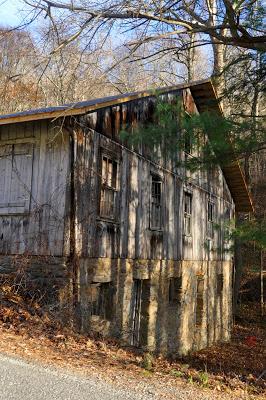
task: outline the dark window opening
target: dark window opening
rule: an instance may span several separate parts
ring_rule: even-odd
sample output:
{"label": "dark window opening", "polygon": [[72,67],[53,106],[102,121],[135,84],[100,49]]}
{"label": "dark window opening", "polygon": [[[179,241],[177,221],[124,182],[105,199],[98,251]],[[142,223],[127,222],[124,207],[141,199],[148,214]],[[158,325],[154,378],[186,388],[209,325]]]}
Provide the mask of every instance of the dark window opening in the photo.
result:
{"label": "dark window opening", "polygon": [[149,310],[150,288],[150,280],[135,279],[133,283],[132,309],[132,328],[131,345],[135,346],[147,345],[148,331],[148,326],[149,316],[148,312]]}
{"label": "dark window opening", "polygon": [[203,314],[203,303],[204,285],[204,281],[203,277],[199,276],[201,277],[197,277],[197,284],[196,303],[196,326],[200,326],[202,324]]}
{"label": "dark window opening", "polygon": [[106,282],[102,283],[91,283],[91,315],[96,315],[101,317],[102,319],[111,320],[113,315],[113,288],[111,282]]}
{"label": "dark window opening", "polygon": [[210,202],[208,202],[208,221],[213,222],[214,220],[214,204]]}
{"label": "dark window opening", "polygon": [[151,197],[151,201],[150,220],[150,228],[153,229],[161,229],[162,223],[162,183],[161,178],[155,175],[152,175]]}
{"label": "dark window opening", "polygon": [[215,219],[214,212],[214,203],[209,201],[208,200],[208,205],[207,212],[208,216],[207,225],[207,236],[210,238],[214,238],[214,223]]}
{"label": "dark window opening", "polygon": [[223,274],[218,274],[217,277],[217,296],[220,297],[222,296],[223,292],[224,281]]}
{"label": "dark window opening", "polygon": [[115,219],[116,215],[118,179],[118,163],[114,160],[106,156],[102,156],[101,175],[101,183],[100,206],[100,216],[108,218]]}
{"label": "dark window opening", "polygon": [[172,304],[178,304],[178,306],[181,302],[182,294],[182,277],[177,277],[173,278],[170,278],[169,281],[169,303]]}
{"label": "dark window opening", "polygon": [[190,236],[191,234],[191,225],[192,207],[192,194],[187,192],[185,192],[184,195],[184,233],[186,236]]}

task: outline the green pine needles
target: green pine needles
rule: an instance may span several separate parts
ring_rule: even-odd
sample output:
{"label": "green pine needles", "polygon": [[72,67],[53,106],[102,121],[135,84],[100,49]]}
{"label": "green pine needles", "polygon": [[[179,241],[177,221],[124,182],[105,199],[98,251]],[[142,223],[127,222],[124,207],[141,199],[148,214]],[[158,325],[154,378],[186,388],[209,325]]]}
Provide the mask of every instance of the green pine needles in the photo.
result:
{"label": "green pine needles", "polygon": [[[161,157],[175,161],[177,166],[185,163],[187,169],[195,170],[204,168],[209,169],[216,165],[225,166],[237,160],[244,159],[247,154],[250,155],[260,150],[266,143],[266,133],[263,119],[259,121],[252,118],[247,118],[241,121],[225,117],[214,112],[208,111],[202,113],[190,115],[186,113],[180,98],[176,97],[173,101],[164,101],[160,96],[156,96],[155,107],[151,122],[146,122],[140,123],[133,129],[127,128],[120,133],[121,139],[134,148],[139,149],[144,146],[156,161]],[[191,157],[184,159],[181,155],[182,152],[189,153]]]}

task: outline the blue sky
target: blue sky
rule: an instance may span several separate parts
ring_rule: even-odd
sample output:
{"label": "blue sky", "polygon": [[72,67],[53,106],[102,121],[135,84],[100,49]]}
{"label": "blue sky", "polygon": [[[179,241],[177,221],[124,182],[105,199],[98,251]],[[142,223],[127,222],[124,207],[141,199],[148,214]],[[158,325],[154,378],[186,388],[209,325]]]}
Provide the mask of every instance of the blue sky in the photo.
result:
{"label": "blue sky", "polygon": [[19,24],[22,20],[23,16],[21,12],[21,11],[25,6],[25,4],[20,0],[0,0],[0,25],[5,27],[6,26],[15,26]]}

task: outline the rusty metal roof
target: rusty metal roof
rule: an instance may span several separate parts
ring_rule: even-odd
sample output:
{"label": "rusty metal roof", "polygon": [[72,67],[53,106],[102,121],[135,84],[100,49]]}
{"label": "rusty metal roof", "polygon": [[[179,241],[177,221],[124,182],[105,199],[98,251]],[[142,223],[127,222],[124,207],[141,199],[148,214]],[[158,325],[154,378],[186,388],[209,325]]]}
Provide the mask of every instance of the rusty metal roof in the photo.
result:
{"label": "rusty metal roof", "polygon": [[[116,105],[137,99],[153,96],[155,93],[155,89],[145,91],[135,92],[84,101],[57,106],[44,108],[33,109],[0,116],[0,125],[12,124],[12,123],[32,121],[46,119],[51,119],[69,116],[81,115],[86,113],[92,111],[109,106]],[[182,84],[173,86],[160,88],[156,89],[156,94],[161,93],[166,93],[184,89],[189,87],[191,91],[197,106],[200,112],[204,109],[209,108],[221,112],[211,80],[203,80],[190,83]]]}
{"label": "rusty metal roof", "polygon": [[[0,125],[48,119],[54,119],[63,117],[80,115],[110,106],[118,105],[124,103],[134,100],[152,96],[155,94],[154,90],[143,91],[123,94],[68,104],[52,107],[29,110],[0,116]],[[184,89],[189,88],[196,104],[198,111],[202,112],[206,110],[210,110],[222,114],[222,109],[219,103],[212,81],[208,79],[194,82],[156,89],[157,94],[168,93]],[[237,161],[223,169],[226,181],[230,190],[236,206],[236,211],[247,212],[253,212],[253,207],[251,197],[248,189],[239,163]]]}

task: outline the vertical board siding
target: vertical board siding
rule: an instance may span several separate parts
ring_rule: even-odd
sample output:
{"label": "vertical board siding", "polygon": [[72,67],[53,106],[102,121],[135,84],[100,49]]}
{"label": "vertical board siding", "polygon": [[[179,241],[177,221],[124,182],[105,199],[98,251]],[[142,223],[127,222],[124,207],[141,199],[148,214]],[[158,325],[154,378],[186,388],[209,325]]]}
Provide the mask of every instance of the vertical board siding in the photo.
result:
{"label": "vertical board siding", "polygon": [[[210,243],[211,251],[207,247],[207,209],[210,196],[209,192],[197,185],[189,185],[192,196],[191,236],[187,237],[183,235],[184,206],[183,193],[189,187],[167,169],[158,168],[140,155],[120,146],[120,144],[94,131],[90,130],[79,134],[79,143],[76,157],[77,193],[77,252],[84,257],[102,257],[139,259],[143,260],[153,258],[173,260],[221,260],[221,250],[223,246],[223,217],[224,213],[223,186],[215,189],[212,196],[215,206],[215,224],[220,226],[214,230],[214,236]],[[108,152],[118,160],[119,199],[118,218],[114,221],[107,220],[99,215],[101,173],[100,162],[102,151]],[[162,229],[155,231],[150,229],[151,173],[158,173],[162,182]],[[152,243],[156,243],[156,252],[152,251]],[[232,209],[233,203],[226,203]],[[210,182],[210,186],[215,187]],[[109,248],[114,245],[114,249]]]}
{"label": "vertical board siding", "polygon": [[[47,121],[17,124],[1,127],[0,134],[0,143],[30,143],[33,147],[30,212],[26,214],[0,216],[0,235],[4,236],[0,243],[0,252],[14,254],[26,252],[43,255],[66,255],[69,250],[69,216],[72,211],[70,191],[70,168],[74,170],[75,203],[75,230],[76,252],[83,257],[101,257],[143,259],[154,257],[159,259],[212,260],[228,257],[222,249],[224,232],[223,221],[226,208],[230,208],[233,215],[234,205],[220,167],[208,172],[198,171],[192,174],[186,172],[183,168],[175,166],[174,161],[161,157],[161,168],[150,162],[151,156],[148,149],[144,147],[139,149],[141,155],[121,146],[119,135],[122,128],[130,129],[141,121],[150,120],[154,104],[155,98],[145,98],[102,109],[74,119],[70,128],[75,138],[75,159],[70,167],[71,157],[69,131],[65,132],[61,129],[60,121],[51,124]],[[99,202],[101,178],[101,151],[106,151],[115,157],[118,164],[119,196],[117,221],[109,221],[99,217]],[[157,231],[151,231],[150,224],[151,172],[159,175],[162,182],[162,228]],[[221,226],[220,230],[216,230],[211,244],[212,250],[206,250],[206,236],[208,192],[213,194],[217,213],[215,222]],[[190,238],[183,235],[184,208],[183,194],[189,174],[192,194],[192,233]],[[197,112],[189,91],[187,89],[183,99],[186,110]],[[179,91],[164,97],[170,101],[174,101],[174,95],[180,96],[183,94]],[[170,170],[179,172],[178,178]]]}
{"label": "vertical board siding", "polygon": [[[19,211],[13,215],[0,215],[0,236],[2,237],[0,245],[0,252],[3,254],[20,254],[25,253],[39,255],[63,255],[65,210],[65,201],[68,169],[69,170],[68,140],[67,136],[63,139],[63,133],[58,133],[58,129],[54,130],[52,125],[45,122],[38,122],[17,124],[1,127],[0,146],[7,141],[11,141],[14,146],[25,145],[29,143],[32,148],[32,162],[27,164],[28,171],[22,171],[26,177],[23,183],[27,186],[30,193],[30,201],[29,210],[24,212]],[[14,184],[12,189],[14,197],[16,188]]]}
{"label": "vertical board siding", "polygon": [[[212,171],[197,171],[192,174],[179,167],[175,167],[174,160],[167,160],[164,156],[158,161],[163,168],[156,168],[155,164],[148,162],[151,156],[148,150],[143,145],[138,149],[139,155],[125,148],[121,150],[119,137],[120,129],[136,126],[140,121],[149,120],[154,106],[154,99],[133,100],[125,104],[104,108],[79,118],[79,126],[83,126],[83,147],[86,143],[86,137],[91,136],[90,147],[87,154],[88,160],[84,167],[88,191],[80,192],[78,203],[81,211],[77,222],[81,227],[80,234],[82,242],[82,255],[92,257],[117,257],[139,259],[155,258],[197,260],[220,259],[219,250],[221,241],[221,234],[216,231],[213,239],[210,244],[211,252],[206,247],[207,243],[206,236],[208,193],[211,192],[216,197],[217,224],[221,224],[223,211],[220,205],[220,199],[224,198],[227,188],[221,169],[217,167]],[[119,215],[114,224],[99,217],[99,192],[100,172],[99,167],[101,148],[119,155],[120,159],[119,178],[120,183],[119,200]],[[151,173],[157,173],[161,176],[163,184],[162,199],[163,203],[162,218],[162,230],[158,232],[150,230],[150,220]],[[181,183],[189,177],[193,198],[192,221],[192,232],[191,237],[185,237],[183,233],[183,192],[186,186]],[[189,112],[197,112],[190,90],[186,90],[183,99],[185,109]],[[115,230],[114,239],[117,247],[116,254],[107,251],[111,241],[107,231],[111,229]],[[181,91],[163,97],[169,101],[174,101],[174,95],[181,96]],[[83,168],[81,164],[82,156],[77,154],[79,169]],[[156,243],[157,252],[152,251],[151,243]],[[176,178],[170,171],[178,171],[180,177]],[[233,207],[231,195],[227,193],[228,199]],[[82,192],[86,198],[82,200]],[[86,204],[85,208],[80,204]],[[161,245],[162,251],[158,251]]]}
{"label": "vertical board siding", "polygon": [[128,241],[129,217],[128,219],[129,213],[129,186],[128,182],[130,181],[130,170],[129,159],[130,161],[129,153],[124,149],[122,150],[121,173],[121,191],[120,200],[121,198],[120,208],[121,212],[120,213],[120,255],[122,258],[126,258],[128,254],[128,245],[129,247]]}

